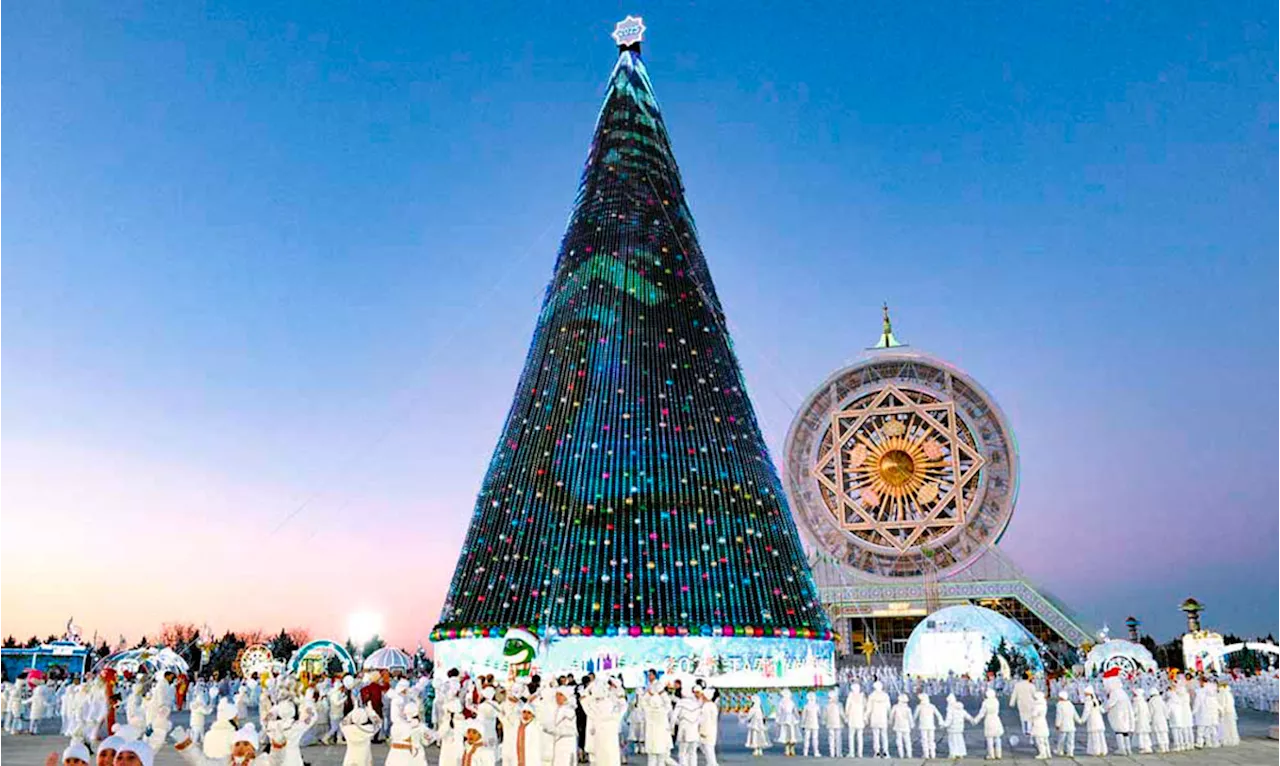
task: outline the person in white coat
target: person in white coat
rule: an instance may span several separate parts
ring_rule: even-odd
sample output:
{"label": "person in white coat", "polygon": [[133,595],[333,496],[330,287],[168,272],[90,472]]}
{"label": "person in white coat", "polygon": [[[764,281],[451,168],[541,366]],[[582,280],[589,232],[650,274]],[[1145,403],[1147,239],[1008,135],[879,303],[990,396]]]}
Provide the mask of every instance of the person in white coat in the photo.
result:
{"label": "person in white coat", "polygon": [[852,757],[862,758],[863,754],[863,743],[866,724],[866,700],[859,683],[852,683],[845,701],[844,714],[849,733],[848,754]]}
{"label": "person in white coat", "polygon": [[[174,728],[170,736],[175,743],[174,748],[182,759],[190,766],[280,766],[284,753],[283,749],[277,749],[267,753],[258,751],[261,741],[260,736],[254,725],[250,723],[235,731],[231,737],[230,750],[224,757],[210,757],[202,753],[201,748],[194,746],[190,733],[181,727]],[[150,748],[144,743],[123,741],[118,745],[117,756],[128,749],[139,745]],[[109,738],[103,742],[104,749],[109,740],[114,738]]]}
{"label": "person in white coat", "polygon": [[1174,693],[1173,701],[1170,705],[1171,717],[1171,726],[1176,718],[1177,724],[1175,731],[1181,731],[1181,747],[1176,749],[1183,751],[1191,750],[1195,743],[1194,720],[1190,691],[1185,681],[1178,684]]}
{"label": "person in white coat", "polygon": [[9,685],[5,698],[5,732],[9,734],[16,734],[21,726],[23,703],[23,684],[19,681]]}
{"label": "person in white coat", "polygon": [[593,740],[593,763],[597,766],[619,766],[622,762],[622,754],[620,744],[620,733],[623,717],[626,711],[626,703],[616,679],[611,677],[600,692],[584,699],[584,707],[592,722],[591,733]]}
{"label": "person in white coat", "polygon": [[821,707],[815,692],[810,691],[806,694],[805,703],[801,711],[801,726],[803,739],[802,752],[802,757],[808,757],[812,749],[813,757],[821,757],[819,738],[821,719]]}
{"label": "person in white coat", "polygon": [[999,702],[994,689],[988,688],[977,714],[969,719],[974,724],[983,723],[983,733],[986,745],[986,758],[991,759],[1002,759],[1002,738],[1004,734],[1004,729],[1000,719]]}
{"label": "person in white coat", "polygon": [[1048,704],[1044,692],[1037,689],[1034,693],[1031,719],[1030,736],[1037,750],[1036,759],[1046,760],[1051,757],[1049,740],[1050,734],[1048,723]]}
{"label": "person in white coat", "polygon": [[641,694],[638,692],[632,696],[628,706],[627,719],[628,741],[631,745],[632,754],[638,755],[643,752],[644,732],[644,713],[640,706]]}
{"label": "person in white coat", "polygon": [[202,690],[192,698],[189,707],[189,729],[194,744],[199,745],[203,739],[207,722],[207,716],[215,710]]}
{"label": "person in white coat", "polygon": [[1223,681],[1218,684],[1217,699],[1219,710],[1219,741],[1224,746],[1236,746],[1240,744],[1240,740],[1238,728],[1238,716],[1234,696],[1227,682]]}
{"label": "person in white coat", "polygon": [[1150,716],[1150,728],[1155,741],[1155,750],[1161,753],[1169,753],[1169,724],[1166,703],[1157,689],[1153,688],[1147,691],[1148,699],[1147,703]]}
{"label": "person in white coat", "polygon": [[388,742],[388,753],[384,766],[427,766],[426,748],[434,738],[431,731],[419,721],[420,714],[417,705],[406,705],[402,710],[397,711],[398,719],[390,728]]}
{"label": "person in white coat", "polygon": [[483,724],[477,723],[472,723],[467,726],[464,737],[464,744],[461,757],[460,766],[495,766],[495,757],[493,751],[484,739]]}
{"label": "person in white coat", "polygon": [[441,715],[437,728],[437,736],[440,744],[439,761],[440,766],[456,766],[460,763],[464,744],[464,730],[465,722],[463,712],[463,705],[459,696],[451,696],[440,707]]}
{"label": "person in white coat", "polygon": [[710,687],[704,687],[696,692],[701,702],[698,722],[699,748],[706,766],[718,766],[718,759],[716,753],[718,742],[719,714],[718,691]]}
{"label": "person in white coat", "polygon": [[237,729],[234,723],[236,711],[235,706],[227,698],[218,701],[215,721],[203,738],[201,745],[203,752],[206,757],[217,759],[225,758],[231,754]]}
{"label": "person in white coat", "polygon": [[696,699],[693,686],[682,690],[680,699],[676,702],[673,714],[675,722],[677,745],[677,760],[680,766],[696,766],[698,746],[699,742],[698,725],[700,714],[700,702]]}
{"label": "person in white coat", "polygon": [[77,708],[81,698],[79,685],[77,685],[64,687],[60,692],[58,705],[60,722],[60,732],[63,737],[71,737],[77,723]]}
{"label": "person in white coat", "polygon": [[1107,756],[1108,751],[1105,735],[1106,731],[1102,706],[1092,687],[1085,687],[1084,692],[1082,712],[1078,722],[1085,726],[1086,736],[1086,754],[1097,757]]}
{"label": "person in white coat", "polygon": [[777,743],[784,745],[784,756],[795,756],[795,746],[799,739],[800,718],[798,709],[789,689],[783,689],[777,706],[774,712],[774,717],[777,727]]}
{"label": "person in white coat", "polygon": [[1220,714],[1215,687],[1205,679],[1201,679],[1201,685],[1197,690],[1193,704],[1192,715],[1195,731],[1195,748],[1215,748],[1219,746],[1219,732]]}
{"label": "person in white coat", "polygon": [[867,726],[871,729],[873,756],[878,757],[887,757],[889,746],[888,739],[889,713],[892,703],[888,695],[884,690],[882,682],[874,681],[872,691],[867,697]]}
{"label": "person in white coat", "polygon": [[1115,735],[1117,753],[1126,756],[1131,754],[1131,746],[1130,737],[1133,730],[1133,712],[1130,697],[1125,691],[1121,680],[1117,674],[1104,678],[1104,686],[1107,690],[1107,699],[1104,705],[1107,721]]}
{"label": "person in white coat", "polygon": [[346,746],[342,766],[373,766],[372,741],[381,731],[381,719],[371,707],[365,706],[353,710],[345,719],[341,727]]}
{"label": "person in white coat", "polygon": [[763,750],[772,746],[768,737],[767,723],[764,712],[761,694],[757,694],[753,697],[751,707],[742,719],[747,731],[745,747],[752,751],[753,756],[758,757],[763,756]]}
{"label": "person in white coat", "polygon": [[32,691],[30,701],[29,734],[35,735],[39,733],[39,725],[47,713],[49,694],[49,690],[42,680],[38,680]]}
{"label": "person in white coat", "polygon": [[349,676],[341,682],[334,683],[326,694],[329,711],[329,722],[328,729],[321,739],[323,744],[335,744],[340,742],[341,732],[341,727],[345,713],[345,707],[349,690],[347,679],[350,679],[350,685],[354,686],[354,679]]}
{"label": "person in white coat", "polygon": [[1055,710],[1055,730],[1059,733],[1057,749],[1058,755],[1074,758],[1076,747],[1076,730],[1078,718],[1077,710],[1071,701],[1068,692],[1064,690],[1059,692]]}
{"label": "person in white coat", "polygon": [[1035,686],[1031,679],[1032,675],[1029,671],[1025,677],[1016,682],[1013,687],[1009,701],[1009,706],[1016,709],[1022,726],[1023,735],[1030,735],[1030,723],[1034,700]]}
{"label": "person in white coat", "polygon": [[645,721],[645,750],[648,766],[670,765],[676,763],[669,754],[673,743],[671,727],[671,704],[664,688],[654,682],[642,694],[641,705]]}
{"label": "person in white coat", "polygon": [[141,692],[141,683],[134,682],[129,694],[125,701],[126,721],[128,725],[141,732],[146,730],[146,708],[145,701]]}
{"label": "person in white coat", "polygon": [[[573,766],[577,752],[577,733],[576,710],[571,701],[572,690],[557,689],[555,693],[556,705],[554,715],[549,727],[553,740],[552,766]],[[667,751],[666,761],[670,761],[669,753],[671,738],[669,729],[665,729],[666,733]],[[650,758],[651,766],[655,765],[654,757],[651,753]]]}
{"label": "person in white coat", "polygon": [[913,743],[911,737],[913,717],[908,698],[906,694],[900,694],[897,703],[891,708],[890,717],[890,722],[895,738],[895,742],[898,758],[913,758]]}
{"label": "person in white coat", "polygon": [[1138,753],[1147,754],[1153,753],[1151,733],[1151,715],[1146,696],[1141,689],[1135,687],[1132,693],[1131,705],[1133,712],[1133,730],[1137,740]]}
{"label": "person in white coat", "polygon": [[828,756],[839,759],[842,755],[844,720],[844,711],[840,701],[838,687],[833,687],[829,693],[826,703],[823,708],[822,723],[828,733]]}
{"label": "person in white coat", "polygon": [[250,705],[248,683],[242,683],[235,693],[233,702],[236,708],[236,719],[241,722],[248,722],[248,713]]}
{"label": "person in white coat", "polygon": [[967,750],[965,742],[965,728],[969,717],[963,705],[954,694],[948,694],[946,699],[947,707],[943,722],[947,732],[948,757],[952,759],[959,759],[967,756]]}
{"label": "person in white coat", "polygon": [[919,733],[919,738],[921,746],[921,756],[927,759],[937,758],[936,732],[938,725],[945,725],[945,719],[937,707],[933,705],[927,694],[922,692],[917,695],[918,702],[913,714],[915,726]]}
{"label": "person in white coat", "polygon": [[525,704],[518,706],[518,721],[509,725],[504,719],[503,758],[503,766],[542,766],[542,738],[540,734],[541,724],[537,721],[536,712],[532,705]]}
{"label": "person in white coat", "polygon": [[[274,709],[275,720],[271,721],[267,728],[268,737],[274,748],[279,747],[283,749],[282,766],[304,766],[301,750],[302,738],[311,726],[311,718],[298,719],[296,704],[286,700],[275,704]],[[314,709],[306,714],[314,716]],[[267,700],[263,697],[262,704],[266,704]]]}

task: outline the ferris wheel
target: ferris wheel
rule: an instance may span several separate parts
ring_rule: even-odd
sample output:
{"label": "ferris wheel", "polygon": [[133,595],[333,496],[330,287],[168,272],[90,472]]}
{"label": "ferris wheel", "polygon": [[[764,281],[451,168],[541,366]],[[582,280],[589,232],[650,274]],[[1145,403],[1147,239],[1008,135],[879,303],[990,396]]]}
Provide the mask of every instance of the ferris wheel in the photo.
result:
{"label": "ferris wheel", "polygon": [[996,402],[974,381],[956,368],[926,354],[903,349],[881,351],[834,374],[807,398],[793,422],[785,447],[787,489],[798,524],[823,553],[871,578],[937,580],[964,569],[998,540],[1011,519],[1017,492],[1017,450],[1013,435]]}

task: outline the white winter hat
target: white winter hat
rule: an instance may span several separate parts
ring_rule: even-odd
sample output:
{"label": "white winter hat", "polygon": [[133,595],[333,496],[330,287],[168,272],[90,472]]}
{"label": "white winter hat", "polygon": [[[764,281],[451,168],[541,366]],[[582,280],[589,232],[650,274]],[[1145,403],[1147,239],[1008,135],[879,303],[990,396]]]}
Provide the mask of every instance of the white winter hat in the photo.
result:
{"label": "white winter hat", "polygon": [[117,759],[120,753],[131,752],[135,754],[140,762],[145,766],[153,766],[154,760],[154,753],[151,747],[147,743],[140,741],[126,741],[117,750]]}
{"label": "white winter hat", "polygon": [[342,679],[342,683],[345,689],[350,690],[354,688],[355,684],[355,680],[352,676],[348,675]]}
{"label": "white winter hat", "polygon": [[100,753],[106,750],[117,751],[119,747],[125,743],[126,739],[114,734],[107,737],[100,742],[98,746],[97,752]]}
{"label": "white winter hat", "polygon": [[258,747],[260,738],[255,726],[251,723],[248,723],[236,730],[233,740],[233,745],[243,742],[252,745],[255,749]]}
{"label": "white winter hat", "polygon": [[216,716],[216,720],[222,722],[228,722],[235,718],[237,713],[236,705],[225,698],[218,701]]}
{"label": "white winter hat", "polygon": [[397,682],[395,687],[397,691],[402,691],[407,690],[410,686],[409,680],[402,679]]}
{"label": "white winter hat", "polygon": [[64,762],[69,759],[77,759],[91,764],[93,761],[88,749],[83,743],[77,740],[72,742],[63,752],[61,757]]}

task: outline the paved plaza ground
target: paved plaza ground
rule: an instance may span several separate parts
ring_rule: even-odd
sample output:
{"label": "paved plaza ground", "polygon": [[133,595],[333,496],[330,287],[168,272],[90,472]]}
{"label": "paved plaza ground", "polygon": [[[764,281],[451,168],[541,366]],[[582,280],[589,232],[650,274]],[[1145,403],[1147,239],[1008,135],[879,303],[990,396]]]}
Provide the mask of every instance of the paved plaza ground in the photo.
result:
{"label": "paved plaza ground", "polygon": [[[1199,766],[1275,766],[1280,760],[1280,742],[1266,738],[1268,727],[1277,724],[1276,716],[1242,709],[1240,721],[1242,744],[1238,747],[1156,755],[1096,758],[1083,755],[1083,732],[1079,733],[1076,762],[1089,766],[1104,764],[1139,764],[1143,766]],[[777,747],[767,751],[765,757],[753,758],[742,746],[743,732],[736,716],[725,715],[722,719],[719,759],[724,766],[779,766],[796,763],[808,759],[782,757]],[[41,766],[48,752],[62,749],[67,741],[63,738],[49,735],[31,736],[0,736],[0,766]],[[316,746],[303,749],[304,758],[310,766],[341,766],[344,748]],[[1003,763],[1026,764],[1041,763],[1034,759],[1034,749],[1025,740],[1010,748],[1007,737]],[[979,728],[975,727],[968,732],[967,741],[970,757],[957,763],[981,763],[984,750]],[[183,766],[184,762],[171,747],[165,747],[157,757],[156,766]],[[384,744],[374,747],[374,766],[382,766],[388,749]],[[1012,711],[1006,710],[1004,716],[1007,732],[1017,732],[1019,728]],[[926,763],[922,758],[876,761],[896,766]],[[438,750],[432,747],[428,752],[429,763],[437,764]],[[632,756],[629,762],[635,766],[644,766],[644,757]],[[1061,764],[1074,760],[1056,757],[1052,760]],[[185,715],[175,717],[176,723],[185,724]],[[939,744],[940,753],[945,754],[945,744]]]}

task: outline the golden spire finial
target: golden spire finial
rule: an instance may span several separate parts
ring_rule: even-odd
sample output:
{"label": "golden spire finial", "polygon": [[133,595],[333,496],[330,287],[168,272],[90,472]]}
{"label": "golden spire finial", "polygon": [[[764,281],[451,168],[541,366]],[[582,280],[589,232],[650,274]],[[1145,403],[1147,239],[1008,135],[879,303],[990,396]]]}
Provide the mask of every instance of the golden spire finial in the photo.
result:
{"label": "golden spire finial", "polygon": [[878,342],[871,348],[875,349],[892,348],[904,345],[899,342],[893,334],[889,310],[889,308],[886,301],[882,306],[883,313],[882,332]]}

